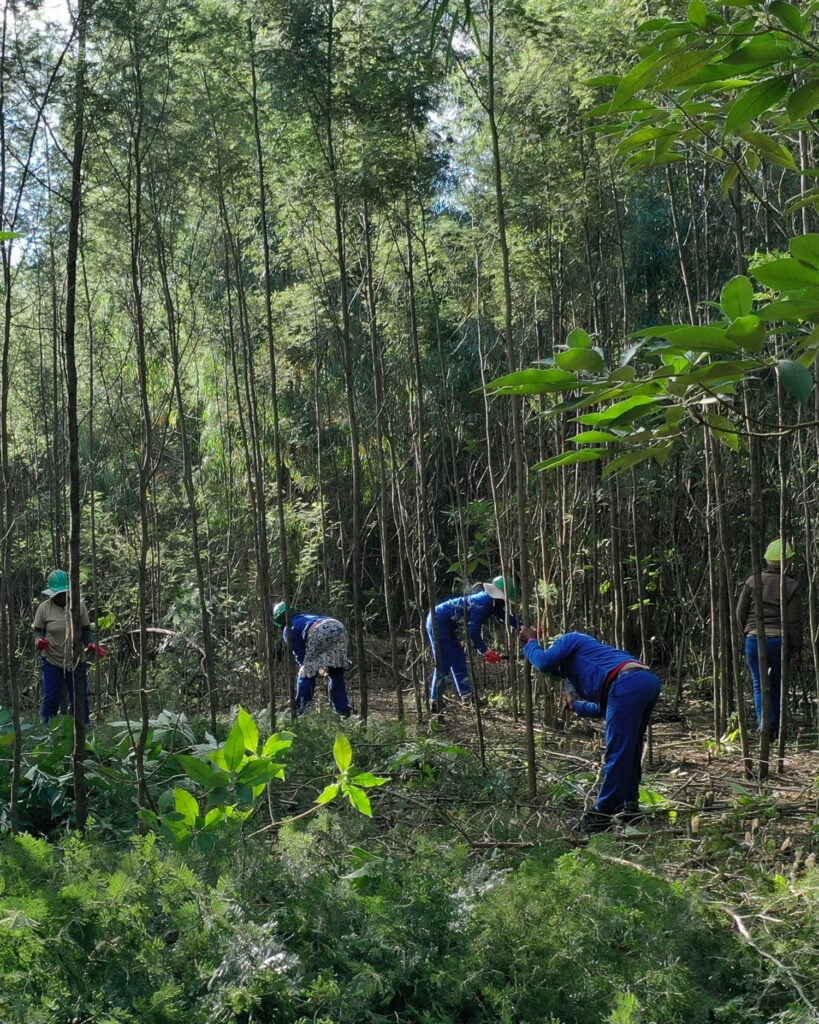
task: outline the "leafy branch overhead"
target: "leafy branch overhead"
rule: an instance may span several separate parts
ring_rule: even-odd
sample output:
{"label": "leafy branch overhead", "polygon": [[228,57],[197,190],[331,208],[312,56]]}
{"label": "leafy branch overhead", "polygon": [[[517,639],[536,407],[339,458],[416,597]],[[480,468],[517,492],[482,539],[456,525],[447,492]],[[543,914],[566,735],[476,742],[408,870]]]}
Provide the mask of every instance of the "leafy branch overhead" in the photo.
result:
{"label": "leafy branch overhead", "polygon": [[[635,341],[615,368],[607,368],[603,355],[586,332],[577,328],[569,334],[565,348],[536,367],[506,375],[486,385],[492,393],[506,395],[537,395],[558,397],[547,413],[573,413],[579,430],[571,440],[579,447],[544,460],[534,468],[545,470],[587,461],[610,459],[604,475],[611,475],[651,458],[664,463],[683,434],[699,426],[710,430],[733,450],[739,447],[741,427],[733,402],[739,384],[747,378],[777,375],[786,394],[806,406],[815,388],[813,365],[819,353],[819,330],[813,324],[819,317],[819,233],[793,238],[790,253],[759,264],[752,271],[758,290],[747,276],[734,276],[722,290],[717,310],[720,318],[707,325],[660,325],[635,332]],[[638,355],[652,368],[640,375],[633,364]]]}

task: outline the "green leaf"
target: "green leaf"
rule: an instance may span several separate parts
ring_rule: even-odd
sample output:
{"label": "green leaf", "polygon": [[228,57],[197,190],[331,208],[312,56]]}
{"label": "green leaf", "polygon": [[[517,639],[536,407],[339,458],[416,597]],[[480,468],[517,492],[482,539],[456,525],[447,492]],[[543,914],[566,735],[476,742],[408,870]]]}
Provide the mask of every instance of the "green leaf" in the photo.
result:
{"label": "green leaf", "polygon": [[774,37],[771,33],[756,37],[752,42],[746,44],[724,58],[724,64],[732,66],[739,66],[751,69],[759,67],[763,67],[784,61],[789,61],[793,59],[797,43],[789,45],[783,41],[781,35]]}
{"label": "green leaf", "polygon": [[790,76],[780,76],[762,82],[748,89],[740,95],[731,107],[726,118],[725,129],[727,133],[732,133],[748,124],[762,113],[769,110],[777,104],[787,91],[790,83]]}
{"label": "green leaf", "polygon": [[244,708],[240,707],[237,716],[237,723],[241,730],[244,740],[245,749],[251,751],[256,752],[259,744],[259,734],[258,727],[254,719]]}
{"label": "green leaf", "polygon": [[660,88],[670,90],[689,84],[691,79],[699,74],[701,70],[713,60],[716,52],[713,48],[699,50],[689,50],[680,54],[676,54],[669,60],[667,69],[659,74],[657,83]]}
{"label": "green leaf", "polygon": [[348,785],[345,789],[346,794],[351,803],[359,812],[368,817],[372,817],[371,801],[365,791],[353,785]]}
{"label": "green leaf", "polygon": [[586,331],[580,328],[575,328],[569,334],[566,340],[566,344],[569,349],[586,349],[590,350],[594,347],[592,338]]}
{"label": "green leaf", "polygon": [[184,823],[193,828],[199,815],[199,806],[195,798],[188,790],[178,787],[174,789],[174,804],[176,812],[181,815]]}
{"label": "green leaf", "polygon": [[4,231],[0,231],[0,242],[12,240],[23,237],[23,233],[17,232]]}
{"label": "green leaf", "polygon": [[792,121],[799,121],[810,116],[819,103],[819,78],[814,78],[805,83],[792,92],[786,102],[787,113]]}
{"label": "green leaf", "polygon": [[793,323],[797,323],[816,320],[819,316],[819,294],[815,299],[803,298],[776,300],[758,309],[757,314],[763,322],[782,321]]}
{"label": "green leaf", "polygon": [[223,748],[224,763],[228,771],[235,771],[242,763],[245,757],[245,746],[244,735],[241,727],[237,722],[232,729]]}
{"label": "green leaf", "polygon": [[819,287],[819,270],[807,266],[799,260],[792,258],[782,258],[766,263],[754,268],[752,272],[754,277],[762,284],[770,288],[786,292],[790,290],[801,289],[808,285]]}
{"label": "green leaf", "polygon": [[756,148],[764,157],[777,164],[791,170],[798,170],[793,154],[789,149],[764,133],[747,130],[738,132],[739,137],[743,139],[750,145]]}
{"label": "green leaf", "polygon": [[690,23],[698,28],[705,29],[708,24],[708,11],[702,0],[691,0],[688,7],[687,15],[687,19]]}
{"label": "green leaf", "polygon": [[733,451],[737,451],[739,447],[739,439],[736,425],[724,416],[716,413],[709,413],[705,416],[705,420],[715,435]]}
{"label": "green leaf", "polygon": [[237,782],[243,785],[254,786],[267,783],[275,778],[282,778],[284,773],[283,765],[265,759],[259,758],[245,763],[239,771],[237,777]]}
{"label": "green leaf", "polygon": [[769,6],[769,10],[781,23],[786,28],[797,35],[801,35],[804,30],[803,16],[799,10],[795,5],[784,0],[774,0]]}
{"label": "green leaf", "polygon": [[316,804],[321,805],[329,803],[337,797],[341,789],[340,783],[331,783],[325,787],[325,788],[316,800]]}
{"label": "green leaf", "polygon": [[781,360],[777,365],[777,370],[784,389],[793,397],[803,405],[807,405],[813,392],[815,384],[813,374],[803,365],[797,361],[787,360]]}
{"label": "green leaf", "polygon": [[499,394],[548,394],[568,390],[579,386],[578,378],[573,374],[561,369],[530,369],[515,372],[496,379],[486,385],[486,390],[491,390]]}
{"label": "green leaf", "polygon": [[735,342],[741,347],[752,352],[761,352],[767,340],[768,334],[759,317],[755,315],[738,316],[727,329],[726,335],[730,340]]}
{"label": "green leaf", "polygon": [[335,740],[333,750],[334,758],[339,771],[344,772],[350,769],[353,758],[353,753],[349,738],[345,733],[339,733]]}
{"label": "green leaf", "polygon": [[751,282],[745,275],[738,275],[731,279],[722,289],[720,303],[724,313],[729,320],[749,314],[753,307],[753,300],[754,290]]}
{"label": "green leaf", "polygon": [[545,460],[537,464],[532,467],[533,471],[545,471],[561,467],[589,461],[596,461],[608,454],[607,449],[585,449],[573,452],[565,452]]}
{"label": "green leaf", "polygon": [[819,234],[815,233],[810,233],[795,237],[790,240],[790,249],[793,255],[798,259],[814,268],[819,269]]}
{"label": "green leaf", "polygon": [[621,79],[611,103],[611,110],[621,109],[624,103],[647,84],[653,84],[656,79],[656,70],[666,59],[662,54],[652,54],[651,56],[641,61],[634,67]]}
{"label": "green leaf", "polygon": [[663,464],[667,459],[672,446],[672,442],[664,441],[657,444],[617,457],[607,464],[602,474],[603,480],[607,479],[650,459],[654,459]]}
{"label": "green leaf", "polygon": [[557,354],[554,361],[561,369],[570,371],[574,373],[578,372],[601,373],[606,370],[605,362],[599,352],[595,349],[571,348]]}
{"label": "green leaf", "polygon": [[613,425],[619,423],[630,422],[654,410],[661,404],[655,395],[637,395],[616,403],[601,412],[593,414],[588,414],[578,417],[578,422],[584,423],[591,426]]}
{"label": "green leaf", "polygon": [[262,750],[262,756],[267,757],[271,757],[292,746],[293,738],[293,734],[285,732],[272,734],[266,741]]}
{"label": "green leaf", "polygon": [[621,435],[617,435],[606,431],[592,430],[582,432],[569,439],[574,443],[579,444],[597,444],[609,442],[615,442],[622,439]]}
{"label": "green leaf", "polygon": [[176,758],[187,774],[193,781],[209,790],[225,787],[227,779],[224,772],[213,768],[209,763],[193,756],[181,754]]}
{"label": "green leaf", "polygon": [[350,780],[355,785],[367,787],[377,787],[385,784],[391,780],[387,777],[378,777],[369,772],[365,772],[357,775]]}

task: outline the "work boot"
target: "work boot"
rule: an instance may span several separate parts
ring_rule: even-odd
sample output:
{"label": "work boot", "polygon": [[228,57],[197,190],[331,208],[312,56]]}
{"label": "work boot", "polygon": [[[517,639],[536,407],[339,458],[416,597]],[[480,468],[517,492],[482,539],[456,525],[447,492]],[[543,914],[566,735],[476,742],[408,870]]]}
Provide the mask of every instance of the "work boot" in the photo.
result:
{"label": "work boot", "polygon": [[442,702],[439,700],[430,700],[430,713],[433,715],[437,715],[441,713],[442,707]]}
{"label": "work boot", "polygon": [[640,810],[640,806],[638,801],[626,801],[622,811],[617,816],[618,820],[624,825],[633,826],[644,822],[644,816]]}
{"label": "work boot", "polygon": [[596,810],[591,810],[584,813],[581,823],[581,828],[588,834],[595,834],[610,830],[614,825],[614,818],[612,815],[603,813]]}

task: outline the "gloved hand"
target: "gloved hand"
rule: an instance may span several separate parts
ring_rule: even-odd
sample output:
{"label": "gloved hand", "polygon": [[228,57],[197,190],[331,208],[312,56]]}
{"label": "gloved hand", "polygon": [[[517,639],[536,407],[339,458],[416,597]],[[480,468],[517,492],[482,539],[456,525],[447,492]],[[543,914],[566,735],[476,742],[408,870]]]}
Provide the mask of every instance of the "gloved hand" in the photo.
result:
{"label": "gloved hand", "polygon": [[90,654],[95,655],[100,660],[106,656],[107,652],[106,648],[103,645],[92,642],[87,645],[87,650]]}
{"label": "gloved hand", "polygon": [[45,637],[38,637],[35,642],[36,649],[40,651],[46,651],[50,646],[50,641]]}
{"label": "gloved hand", "polygon": [[485,661],[489,664],[498,664],[502,662],[502,656],[496,651],[489,649],[484,655]]}

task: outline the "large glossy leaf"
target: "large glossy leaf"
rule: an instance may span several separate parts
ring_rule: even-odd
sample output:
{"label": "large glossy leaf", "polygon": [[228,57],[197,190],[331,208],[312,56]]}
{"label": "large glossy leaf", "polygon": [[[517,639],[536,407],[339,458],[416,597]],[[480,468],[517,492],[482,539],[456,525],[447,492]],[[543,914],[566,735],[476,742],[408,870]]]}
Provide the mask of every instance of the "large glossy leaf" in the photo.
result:
{"label": "large glossy leaf", "polygon": [[607,454],[607,449],[586,449],[570,452],[565,452],[542,461],[532,467],[533,471],[544,471],[590,461],[597,461]]}
{"label": "large glossy leaf", "polygon": [[579,444],[599,444],[609,442],[615,442],[621,439],[621,435],[614,434],[606,431],[594,430],[588,430],[580,433],[569,439],[574,443]]}
{"label": "large glossy leaf", "polygon": [[637,395],[618,402],[598,413],[588,414],[578,417],[578,421],[590,426],[595,427],[620,423],[628,423],[661,407],[663,402],[654,395]]}
{"label": "large glossy leaf", "polygon": [[617,457],[607,464],[602,473],[603,479],[607,479],[648,460],[653,459],[662,464],[666,462],[673,447],[673,441],[663,441],[656,444]]}
{"label": "large glossy leaf", "polygon": [[765,322],[784,321],[794,323],[814,320],[819,318],[819,291],[816,298],[803,298],[776,300],[758,309],[757,314],[761,320]]}
{"label": "large glossy leaf", "polygon": [[786,292],[797,289],[803,289],[808,285],[814,286],[819,290],[819,270],[809,267],[799,260],[791,258],[782,258],[764,264],[753,269],[753,276],[762,284],[774,289]]}
{"label": "large glossy leaf", "polygon": [[791,44],[785,42],[781,34],[774,35],[770,33],[766,33],[739,48],[724,58],[724,62],[729,65],[751,69],[768,67],[779,62],[791,60],[798,45],[796,41]]}
{"label": "large glossy leaf", "polygon": [[515,372],[496,379],[486,385],[486,389],[499,394],[548,394],[572,389],[580,384],[575,374],[558,368],[548,369],[530,369]]}
{"label": "large glossy leaf", "polygon": [[353,753],[349,738],[345,733],[339,733],[336,738],[333,749],[334,758],[339,771],[343,772],[348,770],[352,763]]}
{"label": "large glossy leaf", "polygon": [[770,4],[769,9],[770,13],[779,20],[782,25],[795,34],[800,35],[804,30],[804,20],[799,8],[785,0],[774,0]]}
{"label": "large glossy leaf", "polygon": [[788,393],[803,405],[807,405],[814,390],[815,382],[812,372],[799,362],[790,360],[781,360],[777,365],[777,370],[784,388]]}
{"label": "large glossy leaf", "polygon": [[761,352],[768,338],[768,333],[759,317],[755,315],[738,316],[726,330],[726,336],[745,350],[756,353]]}
{"label": "large glossy leaf", "polygon": [[761,132],[747,130],[738,131],[738,135],[757,150],[762,156],[779,165],[791,170],[798,170],[797,165],[791,151],[773,138]]}
{"label": "large glossy leaf", "polygon": [[819,269],[819,234],[815,233],[810,233],[795,237],[790,240],[790,249],[793,255],[798,259],[814,268]]}
{"label": "large glossy leaf", "polygon": [[724,416],[716,413],[709,413],[705,416],[705,420],[715,435],[722,442],[733,451],[739,450],[739,439],[737,426]]}
{"label": "large glossy leaf", "polygon": [[798,121],[808,117],[819,104],[819,78],[813,78],[802,85],[790,94],[786,103],[786,108],[791,121]]}
{"label": "large glossy leaf", "polygon": [[606,365],[600,353],[596,349],[571,348],[555,355],[555,361],[561,369],[575,372],[602,373],[606,372]]}
{"label": "large glossy leaf", "polygon": [[245,755],[245,748],[244,735],[241,726],[237,723],[231,730],[223,749],[224,765],[229,771],[235,771],[243,762]]}
{"label": "large glossy leaf", "polygon": [[720,304],[727,318],[732,319],[744,316],[750,313],[753,307],[753,300],[754,290],[751,281],[745,275],[738,275],[731,279],[722,289],[720,299]]}
{"label": "large glossy leaf", "polygon": [[654,84],[658,67],[662,65],[666,58],[661,54],[654,53],[637,64],[621,79],[611,103],[612,110],[621,109],[623,104],[647,84]]}
{"label": "large glossy leaf", "polygon": [[195,798],[188,790],[177,787],[174,791],[174,803],[176,812],[182,816],[185,823],[191,827],[193,827],[199,814],[199,807]]}
{"label": "large glossy leaf", "polygon": [[244,740],[245,748],[254,752],[257,750],[259,743],[259,733],[257,725],[254,719],[245,709],[240,707],[237,717],[237,723],[242,733]]}
{"label": "large glossy leaf", "polygon": [[790,76],[779,76],[760,83],[741,93],[730,109],[726,118],[725,131],[731,133],[746,126],[761,114],[772,109],[780,101],[787,91],[790,83]]}
{"label": "large glossy leaf", "polygon": [[593,340],[589,334],[581,328],[575,328],[569,334],[566,340],[566,344],[569,349],[591,349],[594,347]]}
{"label": "large glossy leaf", "polygon": [[187,774],[193,781],[210,790],[225,787],[227,777],[224,772],[216,769],[206,762],[190,755],[180,754],[177,759]]}

